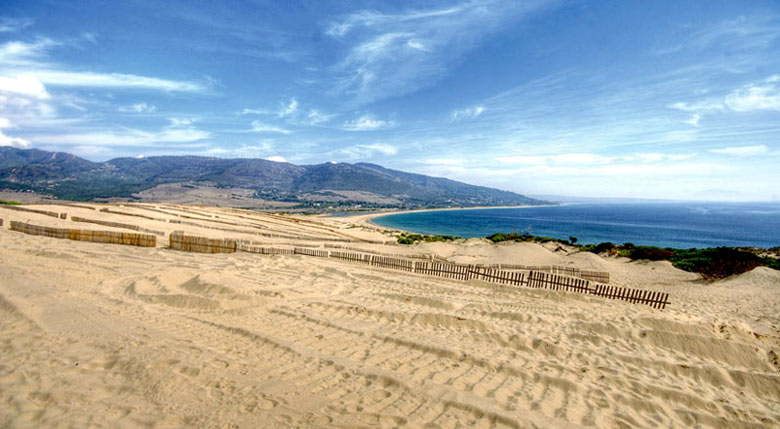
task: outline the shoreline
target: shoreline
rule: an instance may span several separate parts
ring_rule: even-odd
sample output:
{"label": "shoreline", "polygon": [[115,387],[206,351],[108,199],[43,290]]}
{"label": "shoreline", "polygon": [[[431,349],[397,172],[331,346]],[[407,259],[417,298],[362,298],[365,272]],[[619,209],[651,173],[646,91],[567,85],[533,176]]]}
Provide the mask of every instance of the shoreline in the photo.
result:
{"label": "shoreline", "polygon": [[443,211],[466,210],[499,209],[525,208],[540,207],[551,207],[560,206],[564,204],[546,204],[542,205],[531,205],[509,206],[485,206],[463,207],[436,208],[424,209],[398,210],[385,212],[373,213],[359,215],[355,215],[352,219],[359,221],[359,223],[377,228],[381,228],[387,230],[393,230],[417,234],[418,232],[411,231],[388,227],[376,223],[372,220],[379,217],[402,214]]}

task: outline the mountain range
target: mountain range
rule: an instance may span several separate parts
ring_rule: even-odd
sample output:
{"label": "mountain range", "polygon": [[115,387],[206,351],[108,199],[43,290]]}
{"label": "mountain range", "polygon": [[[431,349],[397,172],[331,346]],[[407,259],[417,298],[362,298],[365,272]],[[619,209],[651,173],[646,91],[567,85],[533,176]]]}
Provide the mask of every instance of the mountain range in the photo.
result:
{"label": "mountain range", "polygon": [[314,165],[297,165],[260,159],[228,159],[192,156],[165,156],[138,158],[117,158],[102,162],[93,162],[68,153],[43,151],[35,149],[23,150],[10,147],[0,147],[0,189],[27,190],[53,195],[61,199],[80,201],[109,198],[133,198],[136,193],[164,184],[185,183],[189,186],[206,185],[227,188],[253,189],[255,198],[266,200],[293,202],[303,205],[343,206],[360,204],[365,207],[398,207],[402,208],[472,206],[525,205],[543,204],[543,201],[515,193],[481,186],[476,186],[448,179],[403,172],[368,163],[326,163]]}

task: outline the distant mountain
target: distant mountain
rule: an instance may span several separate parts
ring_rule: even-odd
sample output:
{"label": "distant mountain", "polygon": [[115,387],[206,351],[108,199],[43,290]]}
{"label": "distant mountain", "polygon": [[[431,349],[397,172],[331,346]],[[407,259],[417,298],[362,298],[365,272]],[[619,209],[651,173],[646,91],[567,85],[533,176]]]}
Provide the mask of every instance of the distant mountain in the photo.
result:
{"label": "distant mountain", "polygon": [[252,189],[258,198],[280,201],[298,202],[303,205],[356,205],[383,207],[424,207],[526,205],[541,204],[545,202],[515,193],[439,178],[393,170],[372,164],[329,163],[303,166],[257,159],[226,159],[191,156],[167,156],[143,158],[117,158],[101,163],[91,162],[67,153],[0,147],[0,188],[35,191],[54,195],[62,199],[81,200],[116,197],[132,198],[134,193],[152,188],[158,185],[173,183],[211,184],[219,187]]}

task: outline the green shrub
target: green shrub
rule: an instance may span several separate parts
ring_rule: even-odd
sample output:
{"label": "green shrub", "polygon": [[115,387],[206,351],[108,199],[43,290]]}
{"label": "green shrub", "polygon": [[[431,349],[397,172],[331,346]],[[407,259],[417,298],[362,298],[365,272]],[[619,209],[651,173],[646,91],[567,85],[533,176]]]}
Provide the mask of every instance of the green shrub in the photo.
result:
{"label": "green shrub", "polygon": [[457,237],[448,235],[423,235],[417,234],[401,233],[397,240],[399,244],[414,244],[421,241],[428,242],[446,242],[455,240],[461,237]]}
{"label": "green shrub", "polygon": [[762,265],[769,265],[766,260],[752,253],[732,248],[722,247],[717,248],[677,250],[673,254],[669,259],[675,267],[687,271],[701,273],[705,278],[714,279],[719,279],[746,272]]}
{"label": "green shrub", "polygon": [[20,202],[12,201],[0,200],[0,205],[11,205],[15,206],[20,205],[22,204]]}
{"label": "green shrub", "polygon": [[667,260],[674,255],[673,251],[652,246],[639,246],[628,249],[629,257],[634,260],[641,259],[654,261]]}
{"label": "green shrub", "polygon": [[597,254],[605,252],[609,252],[615,248],[615,244],[610,242],[602,242],[595,246],[591,251],[592,252]]}

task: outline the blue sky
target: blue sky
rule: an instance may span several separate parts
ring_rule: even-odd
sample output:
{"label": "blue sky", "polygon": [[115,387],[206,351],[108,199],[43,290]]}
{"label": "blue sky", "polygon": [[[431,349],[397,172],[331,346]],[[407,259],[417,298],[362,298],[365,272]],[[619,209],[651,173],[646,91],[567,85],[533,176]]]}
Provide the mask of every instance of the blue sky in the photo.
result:
{"label": "blue sky", "polygon": [[731,200],[777,200],[780,196],[780,4],[776,1],[548,1],[378,2],[338,1],[163,2],[153,1],[79,2],[3,0],[0,10],[0,145],[71,152],[96,162],[120,156],[187,154],[221,157],[255,157],[306,165],[330,161],[365,162],[531,194]]}

